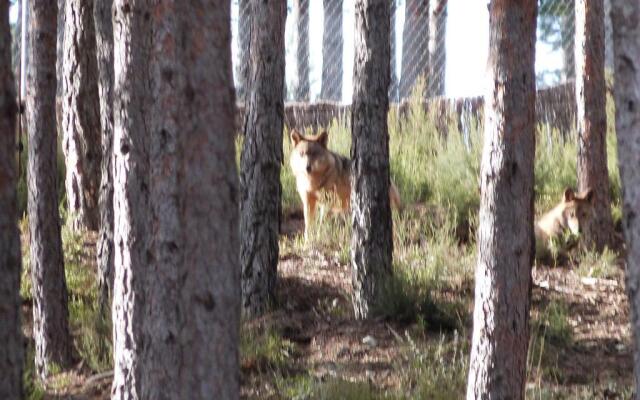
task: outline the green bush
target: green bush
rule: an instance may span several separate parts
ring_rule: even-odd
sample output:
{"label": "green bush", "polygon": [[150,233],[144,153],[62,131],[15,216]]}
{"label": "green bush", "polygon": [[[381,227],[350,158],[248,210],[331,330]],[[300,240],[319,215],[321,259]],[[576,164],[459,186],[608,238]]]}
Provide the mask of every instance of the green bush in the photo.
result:
{"label": "green bush", "polygon": [[260,328],[242,328],[240,338],[240,351],[242,366],[247,369],[255,369],[262,372],[273,370],[278,371],[286,367],[296,349],[294,344],[280,335],[275,329],[271,328],[258,329]]}

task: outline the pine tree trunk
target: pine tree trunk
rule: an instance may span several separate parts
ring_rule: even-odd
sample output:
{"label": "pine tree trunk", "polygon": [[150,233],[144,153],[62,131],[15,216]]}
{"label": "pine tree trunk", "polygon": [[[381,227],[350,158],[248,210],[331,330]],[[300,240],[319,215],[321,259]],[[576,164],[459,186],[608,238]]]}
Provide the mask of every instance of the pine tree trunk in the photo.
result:
{"label": "pine tree trunk", "polygon": [[[56,52],[56,131],[59,138],[63,138],[64,136],[63,124],[62,105],[64,90],[64,68],[63,70],[64,52],[65,12],[65,0],[57,0],[58,7],[57,16],[57,29]],[[60,182],[62,189],[66,189],[65,182]]]}
{"label": "pine tree trunk", "polygon": [[640,172],[638,168],[640,164],[640,118],[638,106],[640,102],[640,5],[639,1],[612,0],[612,18],[615,70],[615,83],[614,92],[616,105],[616,124],[618,159],[623,195],[623,226],[627,247],[626,283],[631,313],[631,327],[633,332],[635,393],[640,393],[640,225]]}
{"label": "pine tree trunk", "polygon": [[29,6],[28,1],[21,1],[19,5],[21,9],[20,14],[21,27],[20,62],[19,98],[23,101],[26,96],[26,77],[30,61],[28,54],[27,44],[29,43],[29,23],[30,19],[29,12]]}
{"label": "pine tree trunk", "polygon": [[343,62],[343,0],[323,0],[324,10],[323,50],[321,99],[325,100],[338,101],[342,100]]}
{"label": "pine tree trunk", "polygon": [[610,189],[607,164],[606,141],[606,90],[604,72],[604,11],[603,0],[576,0],[576,91],[578,134],[578,158],[577,163],[578,189],[582,191],[591,188],[593,192],[593,216],[585,227],[584,232],[587,243],[599,250],[611,244],[613,225],[610,208]]}
{"label": "pine tree trunk", "polygon": [[310,100],[309,63],[309,0],[294,0],[295,19],[296,27],[296,59],[297,75],[296,87],[294,91],[295,95],[295,101],[305,102]]}
{"label": "pine tree trunk", "polygon": [[429,61],[428,57],[429,19],[429,0],[406,0],[405,5],[405,18],[403,30],[402,55],[402,60],[399,95],[402,100],[411,96],[416,82],[418,78],[425,77],[428,67]]}
{"label": "pine tree trunk", "polygon": [[113,309],[115,366],[112,399],[180,399],[239,398],[238,350],[240,311],[240,283],[237,191],[238,187],[234,145],[235,104],[231,60],[230,1],[195,1],[171,3],[171,7],[157,7],[155,3],[139,0],[115,0],[114,5],[114,54],[115,66],[114,143],[115,275]]}
{"label": "pine tree trunk", "polygon": [[533,218],[533,198],[535,139],[535,76],[534,65],[537,0],[515,2],[508,0],[492,0],[490,7],[489,73],[492,80],[491,91],[485,96],[485,141],[481,165],[481,198],[478,235],[478,262],[475,275],[475,300],[473,329],[467,399],[523,399],[526,380],[526,364],[529,334],[529,319],[531,284],[531,269],[534,253]]}
{"label": "pine tree trunk", "polygon": [[249,316],[262,314],[274,299],[277,274],[279,229],[281,210],[281,192],[280,173],[283,157],[282,151],[283,115],[284,110],[283,97],[285,66],[284,36],[286,12],[285,2],[275,1],[252,0],[252,26],[250,74],[250,93],[244,129],[244,140],[241,159],[241,235],[242,239],[241,248],[243,311]]}
{"label": "pine tree trunk", "polygon": [[71,340],[68,323],[68,296],[65,278],[61,236],[61,228],[57,197],[57,139],[55,109],[56,87],[56,47],[57,3],[47,0],[30,0],[31,31],[29,48],[32,65],[28,73],[27,115],[29,139],[28,153],[28,208],[30,239],[30,261],[33,297],[33,326],[36,351],[35,362],[38,375],[44,379],[48,374],[52,363],[66,368],[71,362]]}
{"label": "pine tree trunk", "polygon": [[97,243],[97,257],[98,279],[101,295],[101,305],[107,309],[112,294],[113,284],[113,180],[112,172],[113,142],[113,29],[111,13],[113,0],[99,0],[94,5],[94,16],[96,35],[96,45],[97,63],[99,76],[98,82],[100,109],[102,154],[101,155],[101,180],[99,196],[100,228]]}
{"label": "pine tree trunk", "polygon": [[66,190],[68,210],[72,219],[72,226],[76,229],[86,228],[92,230],[98,230],[100,222],[99,205],[100,170],[101,166],[100,113],[98,89],[98,79],[95,32],[93,18],[93,0],[67,0],[65,7],[64,59],[63,64],[64,83],[62,104],[64,137],[63,143],[66,165]]}
{"label": "pine tree trunk", "polygon": [[392,274],[392,254],[393,248],[391,212],[389,198],[390,175],[387,116],[389,107],[388,92],[390,81],[390,6],[388,0],[356,0],[355,5],[355,50],[351,130],[352,134],[351,155],[352,159],[351,202],[353,232],[351,246],[353,301],[356,318],[368,318],[372,316],[376,301],[380,295],[383,283]]}
{"label": "pine tree trunk", "polygon": [[113,11],[114,45],[114,148],[113,169],[114,191],[114,282],[112,306],[114,373],[111,395],[112,400],[142,399],[142,372],[145,367],[141,360],[145,315],[145,271],[153,260],[150,254],[145,253],[151,242],[149,199],[150,195],[149,156],[146,120],[155,116],[145,109],[145,98],[148,88],[144,83],[150,80],[148,75],[151,68],[141,68],[150,62],[150,44],[141,39],[149,34],[150,26],[141,20],[141,14],[145,9],[144,0],[114,0]]}
{"label": "pine tree trunk", "polygon": [[446,40],[447,6],[448,0],[431,0],[429,4],[429,28],[428,57],[429,63],[428,67],[427,88],[428,97],[443,96],[445,89],[446,57]]}
{"label": "pine tree trunk", "polygon": [[16,144],[15,140],[17,111],[15,87],[11,64],[11,38],[9,22],[9,2],[0,0],[0,88],[0,159],[0,273],[2,277],[0,281],[0,332],[0,370],[2,374],[0,381],[0,399],[21,399],[23,395],[22,386],[23,351],[23,339],[20,314],[21,301],[19,291],[20,287],[21,265],[20,238],[17,224],[18,218],[16,189],[17,185],[17,171],[15,159]]}
{"label": "pine tree trunk", "polygon": [[[56,56],[56,73],[57,77],[56,94],[57,98],[61,97],[63,92],[63,70],[64,50],[65,14],[65,0],[57,0],[58,9],[57,14],[57,25]],[[62,127],[58,124],[58,128]],[[57,115],[58,111],[56,111]]]}
{"label": "pine tree trunk", "polygon": [[251,9],[250,0],[238,0],[238,34],[239,38],[238,43],[239,54],[238,61],[236,68],[236,88],[237,100],[243,103],[247,101],[246,96],[249,89],[247,85],[249,70],[249,50],[251,35]]}

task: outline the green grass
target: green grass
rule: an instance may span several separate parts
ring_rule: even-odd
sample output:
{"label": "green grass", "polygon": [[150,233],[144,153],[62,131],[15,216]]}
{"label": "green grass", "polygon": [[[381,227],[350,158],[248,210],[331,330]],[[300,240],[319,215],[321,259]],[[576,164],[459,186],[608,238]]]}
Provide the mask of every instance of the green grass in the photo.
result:
{"label": "green grass", "polygon": [[65,256],[65,273],[69,296],[69,320],[76,350],[79,355],[94,372],[102,372],[113,368],[111,335],[112,329],[110,314],[100,309],[99,292],[95,274],[95,260],[87,258],[86,246],[82,233],[72,230],[66,223],[62,230],[63,249]]}
{"label": "green grass", "polygon": [[113,369],[113,364],[112,355],[113,351],[111,339],[112,325],[110,315],[101,312],[97,299],[93,297],[87,301],[73,296],[69,304],[70,323],[73,333],[75,349],[79,355],[87,364],[92,371],[97,373],[107,371]]}
{"label": "green grass", "polygon": [[36,376],[35,359],[35,352],[34,343],[32,340],[28,340],[24,355],[23,382],[23,387],[26,400],[41,400],[45,398],[46,391],[42,384]]}
{"label": "green grass", "polygon": [[296,377],[278,378],[276,385],[279,397],[284,399],[327,400],[339,399],[344,400],[389,400],[402,399],[405,397],[397,396],[392,393],[383,393],[376,389],[370,382],[356,381],[350,381],[339,378],[329,378],[325,380],[321,380],[307,375],[301,375]]}
{"label": "green grass", "polygon": [[[554,129],[551,130],[550,137],[546,134],[546,126],[539,125],[536,157],[535,162],[535,186],[537,214],[540,214],[554,206],[559,202],[566,187],[577,188],[577,147],[575,141],[575,132],[570,132],[568,141],[563,141],[560,132]],[[616,136],[610,133],[607,137],[607,157],[612,204],[614,208],[618,206],[621,192],[620,179],[617,164]]]}
{"label": "green grass", "polygon": [[606,279],[614,278],[619,270],[620,270],[617,264],[618,254],[607,247],[600,253],[582,247],[573,261],[576,266],[576,273],[582,277],[588,277]]}
{"label": "green grass", "polygon": [[[449,127],[446,136],[437,133],[434,115],[426,111],[420,103],[414,101],[401,119],[395,110],[390,110],[389,121],[391,175],[399,190],[403,201],[408,206],[402,213],[394,212],[394,278],[388,282],[376,307],[378,315],[400,321],[415,321],[425,317],[426,326],[449,329],[466,318],[462,307],[468,299],[439,298],[437,294],[466,285],[472,286],[476,257],[475,234],[478,219],[479,197],[478,177],[483,134],[481,121],[473,122],[466,138],[459,132],[456,122],[448,119],[440,124]],[[566,187],[576,187],[576,166],[577,150],[574,132],[569,132],[564,136],[557,130],[541,124],[537,128],[537,149],[535,157],[535,206],[537,216],[556,205]],[[311,233],[311,247],[327,253],[337,254],[339,262],[348,265],[351,222],[348,215],[341,217],[325,217],[322,222],[316,223]],[[282,169],[283,205],[284,209],[301,207],[288,160],[291,149],[287,131],[284,142],[285,164]],[[344,120],[334,120],[327,129],[329,133],[329,149],[348,156],[350,148],[350,131]],[[615,135],[609,132],[607,146],[614,211],[619,203],[620,187],[617,165]],[[591,276],[610,276],[611,270],[607,267],[617,255],[606,251],[596,259],[596,254],[582,254],[581,258],[587,262]],[[303,252],[304,242],[299,238],[286,241],[290,252]],[[576,238],[561,238],[556,247],[570,247]],[[556,249],[552,256],[555,260],[562,249]]]}
{"label": "green grass", "polygon": [[339,377],[317,378],[305,373],[293,376],[276,376],[276,386],[279,398],[292,399],[308,399],[327,400],[334,399],[357,400],[390,400],[399,399],[418,400],[423,399],[446,400],[463,398],[466,391],[466,381],[468,369],[468,347],[461,339],[456,330],[451,334],[439,336],[438,340],[428,340],[424,337],[418,341],[406,332],[404,338],[398,337],[397,346],[401,349],[399,358],[394,361],[394,368],[398,370],[400,381],[399,388],[382,390],[369,381],[348,380]]}
{"label": "green grass", "polygon": [[394,397],[381,393],[377,390],[368,382],[357,381],[353,382],[337,378],[331,378],[325,381],[307,379],[294,381],[294,385],[287,387],[282,391],[286,398],[296,399],[323,400],[343,399],[346,400],[390,400]]}
{"label": "green grass", "polygon": [[280,335],[276,330],[271,327],[263,328],[254,328],[242,327],[240,338],[240,345],[241,363],[244,369],[256,370],[261,373],[272,371],[280,372],[288,366],[290,361],[296,350],[296,346],[291,342]]}
{"label": "green grass", "polygon": [[[61,229],[65,267],[65,276],[68,294],[69,322],[76,354],[80,357],[93,372],[102,372],[113,368],[111,335],[112,329],[110,315],[100,310],[98,290],[95,273],[95,261],[91,257],[92,253],[88,253],[83,233],[72,230],[67,223]],[[29,257],[29,242],[25,240],[22,247],[23,257],[23,267],[21,283],[21,294],[24,299],[32,299]],[[20,225],[24,233],[29,232],[25,217]]]}
{"label": "green grass", "polygon": [[466,383],[469,360],[469,350],[467,344],[460,340],[460,336],[457,331],[450,335],[441,335],[439,339],[419,344],[409,334],[405,334],[404,351],[404,361],[403,366],[399,366],[403,377],[403,382],[401,386],[404,390],[403,397],[409,399],[425,399],[444,400],[464,398],[466,391]]}
{"label": "green grass", "polygon": [[[387,282],[375,307],[376,314],[384,319],[409,324],[418,336],[428,331],[451,332],[468,326],[476,255],[475,232],[478,222],[479,194],[479,170],[483,136],[482,123],[475,121],[465,140],[453,120],[444,121],[448,135],[437,134],[434,117],[415,101],[401,119],[395,109],[389,113],[390,157],[391,176],[400,192],[406,210],[393,213],[394,233],[394,277]],[[407,350],[404,360],[399,367],[407,380],[401,385],[412,389],[401,393],[379,393],[368,383],[344,381],[338,378],[322,382],[305,374],[281,378],[278,385],[285,398],[323,398],[319,393],[349,393],[342,398],[373,399],[393,397],[406,398],[464,398],[468,360],[466,342],[453,345],[448,332],[448,340],[441,341],[439,349],[432,341],[419,341]],[[535,383],[526,393],[533,398],[572,397],[567,390],[555,391],[547,387],[550,382],[563,382],[558,360],[559,355],[574,342],[567,305],[553,301],[532,315],[530,352],[528,358],[530,378]],[[559,202],[565,187],[577,187],[576,166],[577,152],[575,131],[564,133],[542,124],[537,126],[534,191],[536,216],[542,214]],[[303,254],[307,247],[337,256],[340,263],[348,265],[351,223],[349,215],[341,217],[327,217],[313,227],[310,245],[306,245],[300,236],[282,241],[287,253]],[[579,275],[605,278],[614,276],[618,254],[609,250],[599,254],[588,252],[575,245],[577,238],[567,237],[558,239],[556,259],[565,247],[572,249],[562,261],[577,266]],[[620,222],[620,179],[618,175],[612,101],[609,97],[607,151],[614,222]],[[283,209],[302,208],[288,162],[291,149],[287,131],[284,142],[285,163],[282,170]],[[350,132],[346,121],[334,120],[328,128],[330,149],[342,155],[350,155]],[[578,392],[592,398],[586,389]]]}
{"label": "green grass", "polygon": [[443,330],[448,331],[458,328],[466,321],[469,298],[454,298],[438,295],[450,291],[459,291],[472,282],[475,262],[475,246],[465,246],[457,243],[452,223],[443,222],[434,217],[430,222],[420,223],[425,218],[419,218],[419,213],[409,211],[403,215],[394,215],[395,264],[392,279],[388,280],[374,308],[375,314],[400,322],[410,322],[419,321],[424,328],[435,331]]}
{"label": "green grass", "polygon": [[569,308],[564,304],[556,301],[552,301],[547,306],[542,309],[537,318],[534,319],[532,324],[534,332],[542,330],[545,338],[553,343],[561,345],[565,347],[571,343],[573,335],[573,331],[569,322]]}
{"label": "green grass", "polygon": [[[565,187],[577,187],[577,146],[576,142],[577,132],[573,130],[566,133],[566,141],[558,130],[545,124],[538,124],[537,131],[535,177],[536,207],[538,214],[559,203]],[[607,131],[606,138],[607,164],[609,175],[610,191],[614,216],[616,216],[615,208],[619,208],[621,185],[617,162],[617,143],[615,131],[615,104],[610,92],[608,92],[606,105],[607,113]]]}
{"label": "green grass", "polygon": [[[446,137],[437,133],[434,114],[427,113],[419,102],[413,102],[406,115],[401,119],[393,108],[389,114],[389,137],[391,177],[399,190],[404,204],[425,203],[444,213],[443,217],[456,223],[456,234],[466,233],[476,216],[479,205],[479,173],[483,134],[483,127],[480,121],[472,122],[466,142],[453,119],[442,122],[449,128]],[[537,146],[535,158],[535,191],[536,215],[542,214],[559,202],[565,187],[577,187],[576,163],[577,158],[576,131],[570,131],[563,137],[561,131],[540,123],[537,127]],[[614,221],[619,222],[621,218],[620,205],[620,181],[617,165],[616,140],[613,128],[613,100],[608,97],[608,117],[607,155]],[[288,130],[285,134],[283,151],[286,159],[281,172],[282,190],[283,209],[301,208],[300,200],[295,188],[295,179],[288,164],[291,147]],[[345,156],[350,154],[350,130],[346,120],[334,120],[326,129],[329,133],[329,149]]]}
{"label": "green grass", "polygon": [[437,292],[429,284],[416,280],[406,274],[406,269],[397,271],[384,285],[381,296],[373,306],[373,314],[386,319],[404,323],[419,322],[424,330],[439,331],[452,331],[461,326],[466,317],[466,308],[464,304],[458,301],[453,302],[435,298],[433,293]]}
{"label": "green grass", "polygon": [[535,173],[536,210],[538,215],[547,211],[558,203],[561,199],[566,187],[570,187],[575,188],[577,180],[576,170],[577,162],[577,148],[573,141],[564,142],[560,132],[554,129],[547,133],[547,126],[538,125],[538,133],[537,148],[534,167]]}
{"label": "green grass", "polygon": [[[481,147],[480,131],[476,124],[470,135],[472,145],[468,148],[465,144],[453,121],[449,122],[449,134],[446,139],[438,135],[434,124],[429,122],[422,106],[417,103],[410,108],[407,120],[400,123],[394,121],[398,119],[395,109],[390,112],[389,121],[391,178],[400,191],[402,202],[408,204],[428,202],[440,205],[443,209],[451,212],[454,219],[461,222],[467,220],[469,212],[479,205],[478,183],[479,159]],[[289,158],[292,148],[287,130],[284,143],[285,164],[282,169],[281,178],[283,191],[282,200],[284,209],[301,208],[301,203],[295,188],[295,180],[289,165]],[[328,149],[346,156],[350,154],[351,137],[349,128],[345,120],[334,120],[326,130],[330,133]]]}
{"label": "green grass", "polygon": [[[423,398],[446,399],[464,397],[468,359],[467,336],[456,334],[468,327],[476,254],[475,233],[478,222],[479,192],[479,171],[483,137],[482,121],[473,121],[466,138],[459,131],[455,121],[448,119],[438,124],[447,127],[447,135],[438,134],[433,111],[427,111],[415,100],[402,118],[394,108],[388,115],[391,178],[398,188],[405,208],[402,212],[393,211],[394,275],[387,283],[374,310],[383,319],[410,326],[401,343],[402,357],[397,366],[403,379],[402,390],[384,393],[368,382],[352,382],[339,377],[323,380],[300,371],[307,366],[296,366],[300,349],[281,335],[275,327],[261,329],[244,327],[241,334],[241,358],[243,369],[268,375],[283,398],[310,399],[366,399]],[[111,320],[99,310],[94,259],[89,259],[84,237],[65,226],[62,233],[65,258],[65,271],[69,293],[69,314],[76,352],[94,372],[99,372],[112,368]],[[541,214],[559,202],[565,187],[576,187],[576,132],[567,132],[565,141],[557,130],[539,124],[537,128],[537,149],[535,157],[535,215]],[[573,339],[567,308],[563,303],[551,302],[533,316],[529,361],[530,381],[535,378],[540,385],[528,391],[532,398],[555,398],[552,390],[544,389],[542,383],[563,381],[557,359],[560,349],[571,346]],[[327,216],[312,229],[310,243],[305,245],[302,235],[281,239],[281,253],[305,254],[310,248],[333,256],[344,266],[350,261],[351,216]],[[617,254],[609,250],[599,254],[577,249],[571,261],[580,276],[608,278],[615,274]],[[613,132],[613,103],[609,97],[607,148],[613,216],[617,224],[621,220],[620,201],[620,180],[617,170],[616,144]],[[301,209],[301,205],[289,163],[291,144],[286,130],[283,140],[284,163],[281,172],[283,210]],[[351,137],[347,120],[334,120],[328,127],[330,149],[347,157],[350,153]],[[26,300],[32,297],[27,242],[23,247],[24,266],[21,293]],[[22,213],[26,208],[26,149],[21,155],[21,170],[19,186],[19,203]],[[42,398],[44,392],[33,379],[32,367],[27,363],[25,382],[30,398]],[[58,151],[58,170],[61,207],[64,213],[64,164]],[[350,313],[327,306],[320,309],[323,314],[336,313],[344,317]],[[433,331],[441,333],[439,341],[427,336]],[[239,162],[241,142],[240,136],[236,143]],[[28,230],[24,217],[20,224],[23,232]]]}
{"label": "green grass", "polygon": [[625,385],[614,382],[604,382],[599,384],[587,385],[577,385],[567,388],[559,386],[546,385],[544,386],[528,386],[526,392],[526,398],[533,400],[556,400],[560,399],[575,400],[590,400],[613,399],[632,399],[634,394],[634,389],[631,384]]}
{"label": "green grass", "polygon": [[534,381],[539,387],[543,382],[563,382],[562,371],[559,366],[559,361],[562,356],[563,350],[569,348],[573,341],[573,331],[569,321],[569,309],[565,304],[555,301],[541,306],[539,311],[532,314],[530,326],[531,330],[527,363],[527,369],[530,381]]}

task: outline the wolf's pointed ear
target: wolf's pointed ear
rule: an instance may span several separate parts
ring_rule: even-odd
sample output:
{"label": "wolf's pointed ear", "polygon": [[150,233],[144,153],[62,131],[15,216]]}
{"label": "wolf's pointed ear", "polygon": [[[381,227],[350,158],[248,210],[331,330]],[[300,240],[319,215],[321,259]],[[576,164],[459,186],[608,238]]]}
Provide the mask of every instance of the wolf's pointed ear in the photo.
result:
{"label": "wolf's pointed ear", "polygon": [[328,134],[326,131],[322,131],[318,136],[317,138],[317,142],[322,146],[325,148],[327,148],[328,140]]}
{"label": "wolf's pointed ear", "polygon": [[564,201],[567,202],[573,201],[575,198],[575,194],[572,188],[566,188],[564,192]]}
{"label": "wolf's pointed ear", "polygon": [[291,141],[295,147],[302,139],[302,136],[296,129],[292,129],[291,133],[290,134]]}

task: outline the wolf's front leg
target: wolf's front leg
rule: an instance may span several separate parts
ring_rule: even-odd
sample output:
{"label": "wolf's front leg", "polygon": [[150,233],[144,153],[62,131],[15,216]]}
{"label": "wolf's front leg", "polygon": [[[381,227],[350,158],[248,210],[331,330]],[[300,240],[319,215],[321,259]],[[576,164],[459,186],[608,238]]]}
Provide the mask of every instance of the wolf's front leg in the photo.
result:
{"label": "wolf's front leg", "polygon": [[306,193],[301,196],[303,201],[304,212],[305,232],[304,230],[305,243],[309,242],[310,235],[310,231],[311,227],[315,220],[315,210],[316,206],[317,198],[314,194],[310,193]]}

